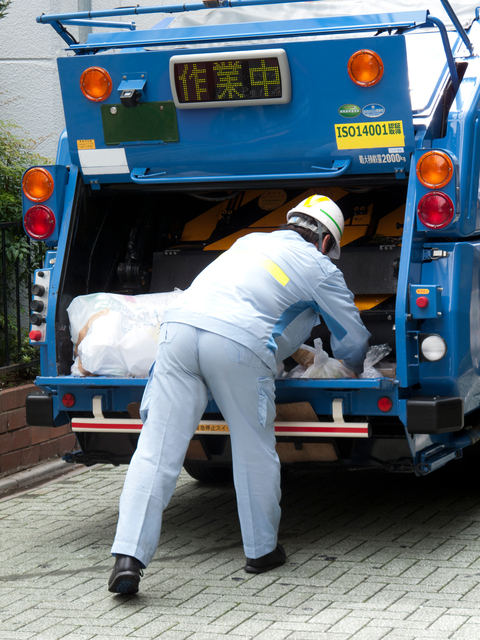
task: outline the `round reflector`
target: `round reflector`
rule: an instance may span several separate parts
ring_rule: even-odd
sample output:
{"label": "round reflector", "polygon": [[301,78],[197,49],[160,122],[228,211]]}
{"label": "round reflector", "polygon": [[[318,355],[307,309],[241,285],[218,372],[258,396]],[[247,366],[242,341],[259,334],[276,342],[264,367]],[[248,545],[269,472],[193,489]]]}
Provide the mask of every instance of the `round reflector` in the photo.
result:
{"label": "round reflector", "polygon": [[423,196],[419,202],[417,211],[420,221],[427,227],[434,229],[440,229],[445,227],[450,224],[454,216],[454,206],[452,200],[445,194],[441,192],[432,192]]}
{"label": "round reflector", "polygon": [[67,393],[63,395],[62,399],[62,403],[65,407],[70,408],[75,405],[76,400],[74,395],[70,393]]}
{"label": "round reflector", "polygon": [[383,412],[387,412],[391,410],[393,406],[393,402],[391,398],[387,397],[383,397],[378,400],[377,405],[379,409]]}
{"label": "round reflector", "polygon": [[32,238],[36,240],[44,240],[51,236],[55,229],[56,223],[55,217],[53,211],[49,208],[43,205],[35,205],[26,212],[24,220],[24,225],[26,233]]}
{"label": "round reflector", "polygon": [[31,200],[37,202],[43,202],[49,198],[52,195],[54,187],[54,181],[49,171],[40,167],[35,167],[28,170],[24,175],[22,181],[22,188],[26,197]]}
{"label": "round reflector", "polygon": [[429,188],[440,188],[445,186],[450,180],[453,174],[453,163],[451,159],[446,153],[439,151],[430,151],[422,156],[417,163],[416,171],[419,181],[425,186]]}
{"label": "round reflector", "polygon": [[372,86],[378,83],[382,78],[384,70],[384,65],[379,55],[370,50],[359,50],[350,57],[347,68],[350,77],[355,84],[366,87]]}
{"label": "round reflector", "polygon": [[444,357],[447,351],[447,345],[444,339],[438,335],[433,334],[426,337],[421,343],[421,351],[424,357],[429,361],[438,361]]}
{"label": "round reflector", "polygon": [[112,89],[112,81],[108,72],[100,67],[90,67],[83,72],[80,79],[80,86],[83,94],[90,100],[98,102],[108,98]]}

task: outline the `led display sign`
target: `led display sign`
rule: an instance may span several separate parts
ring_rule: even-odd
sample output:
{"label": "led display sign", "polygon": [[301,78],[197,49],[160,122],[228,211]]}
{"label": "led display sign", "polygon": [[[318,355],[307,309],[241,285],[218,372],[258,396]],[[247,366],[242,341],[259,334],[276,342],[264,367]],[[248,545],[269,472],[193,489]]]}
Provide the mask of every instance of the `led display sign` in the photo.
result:
{"label": "led display sign", "polygon": [[286,103],[291,99],[290,76],[287,57],[285,51],[281,49],[273,50],[248,51],[208,54],[172,56],[170,60],[170,81],[175,104],[178,109],[245,106]]}

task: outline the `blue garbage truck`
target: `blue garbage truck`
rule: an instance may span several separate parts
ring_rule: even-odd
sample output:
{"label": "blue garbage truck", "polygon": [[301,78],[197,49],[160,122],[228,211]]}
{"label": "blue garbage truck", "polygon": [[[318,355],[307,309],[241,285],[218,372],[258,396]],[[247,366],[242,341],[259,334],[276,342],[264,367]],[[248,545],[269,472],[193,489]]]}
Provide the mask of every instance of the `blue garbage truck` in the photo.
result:
{"label": "blue garbage truck", "polygon": [[[67,45],[57,64],[67,128],[60,135],[55,165],[32,167],[23,176],[24,228],[29,237],[46,245],[45,264],[33,274],[30,341],[39,347],[41,364],[36,390],[27,397],[27,423],[46,428],[71,423],[80,447],[67,458],[85,463],[129,463],[142,427],[139,410],[147,375],[74,374],[75,342],[67,309],[83,296],[106,294],[133,297],[185,289],[201,270],[244,234],[277,230],[292,207],[313,193],[329,196],[340,206],[346,221],[339,264],[374,345],[389,345],[371,377],[322,379],[289,376],[294,363],[286,361],[276,386],[277,415],[275,425],[278,453],[284,468],[379,469],[425,475],[462,456],[480,437],[480,15],[475,6],[443,0],[360,3],[349,0],[278,3],[274,0],[206,0],[183,5],[144,6],[38,16],[37,22],[51,25]],[[212,399],[188,449],[184,467],[196,480],[217,481],[227,478],[232,467],[228,426]],[[328,353],[329,333],[321,322],[306,344],[320,337]],[[71,35],[71,26],[94,26],[84,43]],[[135,16],[151,19],[148,28],[136,29]]]}

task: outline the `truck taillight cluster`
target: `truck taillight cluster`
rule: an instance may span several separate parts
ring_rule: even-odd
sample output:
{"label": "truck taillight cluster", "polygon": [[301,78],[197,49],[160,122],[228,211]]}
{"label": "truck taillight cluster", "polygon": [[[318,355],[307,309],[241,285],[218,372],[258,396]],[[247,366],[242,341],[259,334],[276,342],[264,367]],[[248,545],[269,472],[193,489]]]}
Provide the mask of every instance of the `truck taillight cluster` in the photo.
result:
{"label": "truck taillight cluster", "polygon": [[47,240],[53,233],[56,226],[56,221],[54,213],[51,208],[43,204],[51,198],[54,191],[54,181],[52,175],[47,169],[40,167],[35,167],[30,169],[24,174],[22,182],[22,188],[24,196],[30,201],[36,203],[26,211],[24,218],[24,225],[26,233],[32,238],[36,240]]}
{"label": "truck taillight cluster", "polygon": [[418,204],[417,211],[420,222],[426,227],[432,229],[442,229],[450,224],[454,218],[455,208],[453,201],[446,193],[437,190],[447,186],[454,174],[454,168],[452,160],[449,155],[441,151],[432,150],[421,156],[416,165],[417,178],[424,187],[432,190],[422,196]]}

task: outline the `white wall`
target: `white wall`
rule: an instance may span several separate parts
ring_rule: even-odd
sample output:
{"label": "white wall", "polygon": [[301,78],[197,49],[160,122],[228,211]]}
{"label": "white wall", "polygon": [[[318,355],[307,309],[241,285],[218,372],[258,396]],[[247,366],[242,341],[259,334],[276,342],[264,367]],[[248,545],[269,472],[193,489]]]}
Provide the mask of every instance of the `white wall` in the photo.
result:
{"label": "white wall", "polygon": [[[35,151],[51,159],[55,159],[58,137],[64,127],[64,118],[56,62],[57,57],[66,55],[66,44],[50,25],[36,23],[36,17],[42,14],[57,14],[77,11],[77,0],[13,0],[6,16],[0,20],[0,120],[10,121],[19,126],[18,135],[35,140]],[[137,23],[137,29],[153,26],[163,18],[164,14],[153,14],[144,16],[129,16],[122,19]],[[92,10],[132,6],[132,0],[92,0]],[[156,6],[178,4],[177,0],[142,0],[140,6]],[[78,29],[72,26],[69,30],[77,38]]]}

